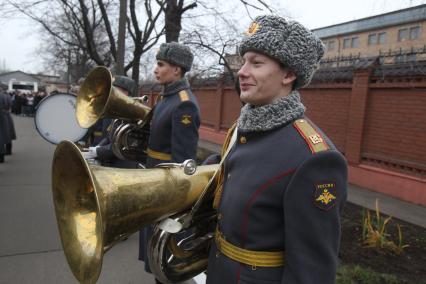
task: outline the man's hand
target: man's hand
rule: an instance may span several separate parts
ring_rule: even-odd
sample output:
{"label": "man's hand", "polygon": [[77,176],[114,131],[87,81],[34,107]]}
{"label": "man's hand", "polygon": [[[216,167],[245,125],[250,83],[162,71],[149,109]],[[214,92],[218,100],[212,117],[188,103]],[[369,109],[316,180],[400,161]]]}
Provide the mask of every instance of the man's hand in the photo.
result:
{"label": "man's hand", "polygon": [[88,151],[86,151],[82,152],[83,157],[87,160],[88,159],[95,159],[97,156],[97,148],[100,146],[95,146],[97,147],[90,147],[89,146]]}

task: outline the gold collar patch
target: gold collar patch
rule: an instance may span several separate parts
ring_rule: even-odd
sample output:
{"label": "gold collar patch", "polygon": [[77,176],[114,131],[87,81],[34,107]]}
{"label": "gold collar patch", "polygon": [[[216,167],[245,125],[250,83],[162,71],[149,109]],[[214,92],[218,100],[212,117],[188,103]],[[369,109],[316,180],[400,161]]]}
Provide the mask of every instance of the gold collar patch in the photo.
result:
{"label": "gold collar patch", "polygon": [[332,182],[328,183],[321,183],[315,184],[314,204],[319,208],[323,210],[327,211],[336,205],[337,201],[337,191],[336,184]]}
{"label": "gold collar patch", "polygon": [[253,22],[250,26],[248,30],[244,33],[247,35],[250,36],[254,34],[255,34],[260,27],[259,23]]}

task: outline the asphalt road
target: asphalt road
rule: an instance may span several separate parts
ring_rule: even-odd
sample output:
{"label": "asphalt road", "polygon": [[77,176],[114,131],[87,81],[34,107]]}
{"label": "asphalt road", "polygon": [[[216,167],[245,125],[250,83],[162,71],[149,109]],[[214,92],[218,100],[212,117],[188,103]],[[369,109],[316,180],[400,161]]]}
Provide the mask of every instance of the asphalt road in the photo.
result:
{"label": "asphalt road", "polygon": [[[62,250],[54,212],[51,190],[51,162],[55,146],[43,140],[36,131],[33,119],[29,117],[13,116],[18,138],[13,145],[13,155],[5,157],[6,162],[0,165],[0,283],[11,283],[15,284],[36,283],[48,284],[53,283],[78,283],[69,268]],[[138,250],[138,235],[134,234],[127,240],[117,245],[105,254],[101,274],[97,283],[154,283],[153,276],[144,272],[143,263],[137,260]],[[185,283],[196,283],[192,280]]]}

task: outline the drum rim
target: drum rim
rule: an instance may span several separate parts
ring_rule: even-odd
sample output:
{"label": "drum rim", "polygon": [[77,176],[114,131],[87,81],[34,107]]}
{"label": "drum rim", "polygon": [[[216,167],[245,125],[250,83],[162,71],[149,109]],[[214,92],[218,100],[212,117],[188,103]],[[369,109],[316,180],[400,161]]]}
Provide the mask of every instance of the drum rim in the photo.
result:
{"label": "drum rim", "polygon": [[[56,93],[45,97],[35,106],[34,123],[36,129],[40,136],[45,140],[50,143],[54,145],[58,145],[61,141],[60,141],[56,143],[48,139],[43,135],[41,131],[37,125],[37,112],[39,108],[39,107],[42,103],[44,101],[55,96],[65,95],[66,96],[71,96],[77,98],[77,95],[72,93],[68,93],[60,92],[61,93]],[[82,136],[78,138],[73,140],[72,142],[76,142],[80,140],[86,135],[87,135],[89,129],[87,127],[86,130]]]}

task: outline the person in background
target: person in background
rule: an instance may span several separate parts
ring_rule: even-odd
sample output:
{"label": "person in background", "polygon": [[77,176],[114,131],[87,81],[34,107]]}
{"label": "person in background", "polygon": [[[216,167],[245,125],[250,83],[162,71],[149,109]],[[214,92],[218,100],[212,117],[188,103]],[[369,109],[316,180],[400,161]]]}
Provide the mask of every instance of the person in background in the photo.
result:
{"label": "person in background", "polygon": [[2,123],[1,123],[3,130],[2,129],[3,135],[4,151],[4,155],[12,155],[12,141],[16,139],[16,133],[13,121],[11,114],[12,105],[12,101],[10,95],[6,93],[3,89],[0,89],[0,115],[2,115]]}
{"label": "person in background", "polygon": [[207,284],[255,283],[308,284],[329,284],[334,283],[338,259],[338,253],[341,233],[340,217],[347,195],[347,164],[345,159],[325,134],[310,120],[305,116],[305,107],[301,101],[298,89],[308,85],[324,53],[323,44],[314,34],[299,23],[276,16],[269,15],[257,17],[252,23],[239,47],[239,51],[245,62],[238,72],[241,92],[240,97],[245,104],[237,121],[234,140],[222,166],[213,206],[218,212],[217,228],[208,259]]}
{"label": "person in background", "polygon": [[15,92],[14,109],[14,113],[17,115],[21,115],[22,113],[22,106],[25,100],[23,94],[17,91],[18,92]]}
{"label": "person in background", "polygon": [[5,146],[6,142],[6,136],[8,131],[7,126],[5,115],[3,115],[3,114],[5,110],[5,103],[4,94],[4,90],[0,85],[0,163],[4,163],[5,159],[4,158],[5,150],[6,150]]}
{"label": "person in background", "polygon": [[39,104],[43,99],[45,97],[45,93],[43,92],[38,92],[36,93],[35,93],[33,105],[34,106],[34,110],[36,110]]}
{"label": "person in background", "polygon": [[[148,146],[146,168],[152,168],[159,164],[168,162],[181,163],[188,159],[196,159],[196,154],[199,136],[198,131],[200,124],[200,115],[198,103],[195,97],[191,92],[189,83],[185,75],[191,69],[193,61],[193,55],[188,46],[175,42],[161,44],[160,48],[156,56],[157,64],[154,72],[157,83],[161,84],[163,88],[154,109]],[[140,244],[139,259],[145,262],[145,270],[151,273],[148,261],[147,252],[147,244],[152,232],[152,228],[148,227],[140,231]],[[155,283],[161,283],[157,279]]]}

